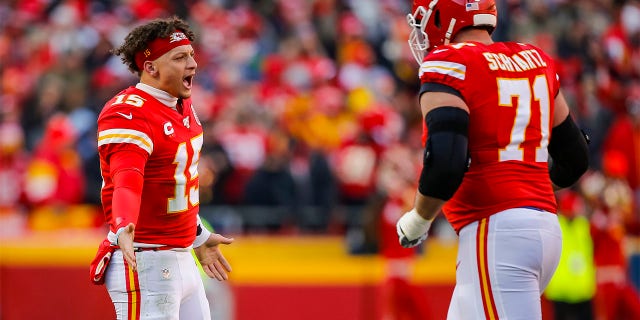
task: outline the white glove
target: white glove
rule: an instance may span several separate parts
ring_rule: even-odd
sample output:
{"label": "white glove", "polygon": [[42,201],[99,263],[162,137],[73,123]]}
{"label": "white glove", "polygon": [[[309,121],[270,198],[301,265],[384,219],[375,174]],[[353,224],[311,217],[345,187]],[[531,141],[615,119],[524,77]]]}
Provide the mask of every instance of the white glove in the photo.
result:
{"label": "white glove", "polygon": [[414,247],[422,243],[427,237],[428,232],[433,220],[426,220],[418,214],[414,207],[412,210],[404,214],[398,221],[396,226],[400,244],[403,248],[409,248]]}

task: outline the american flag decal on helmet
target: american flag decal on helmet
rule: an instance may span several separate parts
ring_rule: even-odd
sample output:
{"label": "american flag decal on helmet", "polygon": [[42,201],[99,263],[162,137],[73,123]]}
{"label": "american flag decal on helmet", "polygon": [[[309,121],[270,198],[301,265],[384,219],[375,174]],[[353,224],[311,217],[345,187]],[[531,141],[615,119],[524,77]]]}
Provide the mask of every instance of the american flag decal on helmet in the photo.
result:
{"label": "american flag decal on helmet", "polygon": [[479,10],[479,6],[478,4],[479,0],[468,0],[466,4],[466,11]]}

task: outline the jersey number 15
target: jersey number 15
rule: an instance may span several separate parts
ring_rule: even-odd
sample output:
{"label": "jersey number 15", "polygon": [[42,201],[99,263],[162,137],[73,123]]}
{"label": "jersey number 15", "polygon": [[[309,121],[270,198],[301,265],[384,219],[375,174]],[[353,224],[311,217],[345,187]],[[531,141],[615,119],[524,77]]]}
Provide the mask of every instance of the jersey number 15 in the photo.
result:
{"label": "jersey number 15", "polygon": [[[189,156],[186,142],[180,143],[177,150],[174,160],[176,167],[174,175],[175,184],[174,197],[168,199],[167,213],[177,213],[186,211],[191,204],[191,208],[199,204],[199,189],[197,183],[188,183],[194,181],[198,176],[198,168],[199,156],[203,142],[203,135],[201,134],[189,140],[191,147],[193,156]],[[191,187],[187,190],[189,184]]]}

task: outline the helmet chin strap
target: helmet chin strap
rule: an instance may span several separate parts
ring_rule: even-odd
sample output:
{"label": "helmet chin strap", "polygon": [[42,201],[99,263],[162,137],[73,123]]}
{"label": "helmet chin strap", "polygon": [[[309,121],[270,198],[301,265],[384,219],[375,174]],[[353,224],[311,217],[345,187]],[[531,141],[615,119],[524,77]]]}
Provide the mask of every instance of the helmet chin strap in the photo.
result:
{"label": "helmet chin strap", "polygon": [[454,18],[452,18],[446,33],[445,35],[444,44],[445,45],[449,44],[451,39],[452,32],[456,23],[457,20]]}

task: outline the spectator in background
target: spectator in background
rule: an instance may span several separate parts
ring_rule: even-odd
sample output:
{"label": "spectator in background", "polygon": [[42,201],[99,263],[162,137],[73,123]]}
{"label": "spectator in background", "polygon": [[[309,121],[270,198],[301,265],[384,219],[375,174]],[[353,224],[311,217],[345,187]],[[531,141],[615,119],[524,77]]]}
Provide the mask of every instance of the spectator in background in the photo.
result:
{"label": "spectator in background", "polygon": [[377,172],[376,187],[378,196],[374,206],[369,206],[376,218],[370,218],[371,224],[375,226],[375,231],[378,251],[385,261],[385,279],[381,289],[382,297],[382,302],[381,306],[384,319],[394,320],[429,319],[431,315],[426,301],[427,299],[421,287],[413,283],[410,278],[412,274],[416,257],[419,253],[419,249],[406,250],[398,243],[395,224],[400,217],[400,213],[406,211],[411,208],[415,189],[415,176],[419,169],[419,155],[406,146],[396,143],[383,152]]}
{"label": "spectator in background", "polygon": [[26,169],[25,184],[25,191],[26,203],[31,211],[30,218],[30,227],[37,230],[47,230],[74,227],[85,228],[94,226],[95,209],[83,206],[86,181],[82,164],[82,160],[76,148],[77,132],[67,115],[58,112],[48,122],[42,138],[36,147]]}
{"label": "spectator in background", "polygon": [[0,214],[10,214],[20,212],[23,205],[24,197],[24,175],[29,161],[27,152],[23,151],[24,138],[21,130],[19,124],[9,121],[0,122]]}
{"label": "spectator in background", "polygon": [[74,127],[66,115],[60,113],[55,115],[49,120],[44,133],[43,138],[37,146],[27,169],[26,192],[27,201],[31,207],[60,204],[64,205],[79,204],[84,198],[84,178],[80,158],[75,148],[75,144],[77,135]]}
{"label": "spectator in background", "polygon": [[236,111],[232,113],[233,120],[229,122],[222,122],[215,125],[215,142],[219,144],[225,151],[230,161],[229,166],[232,170],[229,177],[223,181],[224,185],[220,187],[224,190],[224,196],[222,199],[224,203],[236,205],[241,204],[246,195],[244,194],[247,183],[256,170],[262,165],[266,158],[268,137],[266,132],[259,123],[253,111],[246,107],[239,106]]}
{"label": "spectator in background", "polygon": [[252,173],[247,182],[243,193],[244,197],[242,203],[251,206],[258,206],[265,207],[266,210],[260,210],[262,216],[272,214],[280,215],[278,217],[264,217],[267,223],[264,223],[265,227],[272,230],[295,226],[299,221],[298,213],[301,209],[299,196],[295,181],[290,170],[291,150],[291,143],[288,137],[280,131],[276,130],[269,134],[268,138],[266,153],[266,158],[263,164]]}
{"label": "spectator in background", "polygon": [[21,129],[19,125],[16,121],[7,119],[7,113],[0,115],[0,234],[5,235],[18,234],[22,232],[26,223],[26,214],[25,197],[24,188],[26,168],[29,162],[29,154],[23,149],[24,137]]}
{"label": "spectator in background", "polygon": [[625,234],[625,222],[631,213],[632,199],[631,189],[624,179],[628,166],[624,157],[616,151],[611,151],[603,154],[603,173],[595,171],[585,175],[580,184],[580,189],[585,198],[591,222],[591,232],[594,248],[594,259],[596,270],[596,293],[594,299],[594,307],[596,319],[610,320],[619,319],[635,319],[640,317],[640,297],[630,281],[624,240]]}
{"label": "spectator in background", "polygon": [[360,122],[359,131],[353,139],[346,140],[340,147],[336,153],[335,162],[335,170],[339,185],[341,197],[341,203],[350,206],[363,206],[375,189],[375,174],[382,148],[373,138],[371,129],[376,125],[368,125],[366,117],[362,117]]}
{"label": "spectator in background", "polygon": [[[640,208],[640,81],[632,83],[628,87],[625,103],[626,111],[616,114],[614,121],[609,128],[605,140],[602,150],[603,154],[614,154],[623,157],[624,165],[624,170],[615,174],[623,174],[622,178],[627,182],[636,195],[634,204],[635,210],[634,224],[640,225],[640,218],[637,213]],[[640,234],[640,226],[628,226],[634,228],[636,234]]]}
{"label": "spectator in background", "polygon": [[296,182],[297,188],[303,208],[298,214],[300,215],[299,226],[303,232],[324,233],[331,231],[335,225],[333,217],[333,211],[337,201],[337,193],[336,180],[327,156],[322,150],[313,149],[308,146],[302,141],[294,142],[293,149],[293,153],[291,165],[291,172]]}

